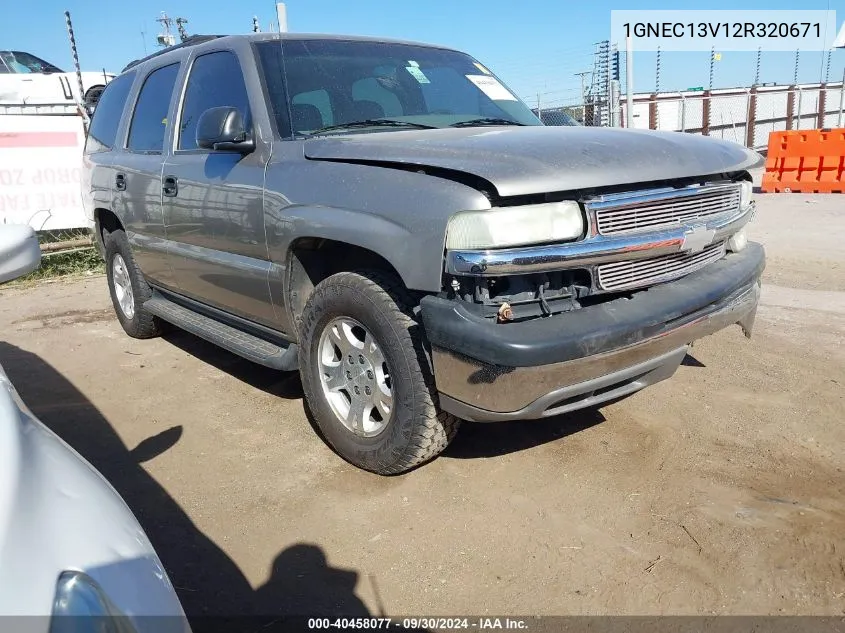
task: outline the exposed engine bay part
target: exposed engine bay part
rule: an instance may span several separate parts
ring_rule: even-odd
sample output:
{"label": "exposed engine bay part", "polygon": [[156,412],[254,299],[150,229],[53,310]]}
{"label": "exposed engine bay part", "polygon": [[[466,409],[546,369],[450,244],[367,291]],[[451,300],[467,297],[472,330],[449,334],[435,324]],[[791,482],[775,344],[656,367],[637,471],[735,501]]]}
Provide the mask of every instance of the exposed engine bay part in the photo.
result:
{"label": "exposed engine bay part", "polygon": [[467,277],[450,277],[445,282],[445,297],[466,302],[468,308],[480,316],[501,323],[517,322],[538,317],[544,317],[579,309],[581,305],[580,300],[589,296],[591,286],[589,272],[580,269],[576,270],[489,278]]}

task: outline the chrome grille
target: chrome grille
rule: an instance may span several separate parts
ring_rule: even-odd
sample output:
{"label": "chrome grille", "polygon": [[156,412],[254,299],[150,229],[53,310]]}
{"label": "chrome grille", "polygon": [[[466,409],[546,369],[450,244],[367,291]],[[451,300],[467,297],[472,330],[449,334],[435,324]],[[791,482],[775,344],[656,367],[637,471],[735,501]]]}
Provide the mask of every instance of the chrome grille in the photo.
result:
{"label": "chrome grille", "polygon": [[646,192],[632,192],[607,196],[586,203],[587,208],[595,211],[596,225],[598,233],[604,235],[612,235],[635,232],[643,230],[656,230],[672,227],[738,210],[740,205],[741,187],[738,183],[694,186],[679,189],[668,189]]}
{"label": "chrome grille", "polygon": [[603,264],[596,266],[598,287],[606,291],[614,291],[646,286],[679,278],[720,259],[726,253],[725,242],[717,242],[694,254],[684,252],[643,259]]}

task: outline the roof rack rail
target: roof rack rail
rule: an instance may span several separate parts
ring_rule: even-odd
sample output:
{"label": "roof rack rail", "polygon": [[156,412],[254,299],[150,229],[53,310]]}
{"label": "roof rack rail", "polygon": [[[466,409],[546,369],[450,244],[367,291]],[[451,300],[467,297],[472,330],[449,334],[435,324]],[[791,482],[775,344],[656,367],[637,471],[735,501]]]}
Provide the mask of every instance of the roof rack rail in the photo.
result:
{"label": "roof rack rail", "polygon": [[224,37],[224,35],[193,35],[178,44],[165,48],[143,58],[132,61],[123,68],[121,72],[125,72],[130,69],[142,63],[171,51],[195,45],[201,44],[205,42]]}

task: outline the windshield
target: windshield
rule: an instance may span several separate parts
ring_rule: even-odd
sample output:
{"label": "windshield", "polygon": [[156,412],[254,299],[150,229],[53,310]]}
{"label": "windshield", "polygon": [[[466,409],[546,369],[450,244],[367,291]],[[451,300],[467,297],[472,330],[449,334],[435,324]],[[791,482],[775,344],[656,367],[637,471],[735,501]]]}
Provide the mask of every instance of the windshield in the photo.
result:
{"label": "windshield", "polygon": [[0,51],[0,57],[12,73],[32,74],[47,73],[62,73],[63,71],[49,63],[28,53],[20,51]]}
{"label": "windshield", "polygon": [[[430,127],[501,125],[542,125],[529,108],[521,101],[484,66],[465,53],[423,46],[378,42],[331,40],[292,40],[283,40],[282,48],[278,42],[262,42],[257,46],[268,88],[269,98],[282,136],[313,133],[360,133]],[[359,125],[344,129],[345,124],[372,121],[389,118],[390,125]]]}

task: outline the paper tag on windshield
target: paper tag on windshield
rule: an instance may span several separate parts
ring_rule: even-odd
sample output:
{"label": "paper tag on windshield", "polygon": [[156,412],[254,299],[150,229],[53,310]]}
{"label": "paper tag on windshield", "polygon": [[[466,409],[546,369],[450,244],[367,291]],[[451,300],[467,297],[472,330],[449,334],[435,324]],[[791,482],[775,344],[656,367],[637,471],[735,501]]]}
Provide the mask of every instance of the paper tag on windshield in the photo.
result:
{"label": "paper tag on windshield", "polygon": [[517,101],[517,98],[512,94],[493,76],[481,75],[466,75],[467,79],[473,83],[492,100],[496,101],[503,100]]}
{"label": "paper tag on windshield", "polygon": [[415,66],[409,66],[405,69],[421,84],[429,84],[430,81],[419,67]]}

